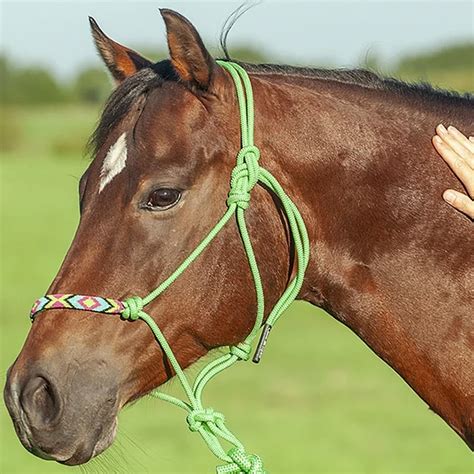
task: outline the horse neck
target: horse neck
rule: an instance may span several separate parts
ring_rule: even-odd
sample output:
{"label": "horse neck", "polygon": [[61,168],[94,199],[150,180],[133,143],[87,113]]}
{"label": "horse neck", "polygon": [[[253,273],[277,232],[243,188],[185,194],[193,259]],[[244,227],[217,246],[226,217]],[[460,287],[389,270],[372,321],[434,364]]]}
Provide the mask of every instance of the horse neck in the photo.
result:
{"label": "horse neck", "polygon": [[[301,298],[326,310],[349,327],[406,380],[418,394],[472,446],[474,442],[472,409],[474,397],[474,366],[461,355],[469,352],[468,341],[462,337],[463,325],[468,324],[472,303],[469,293],[473,264],[468,248],[474,245],[470,223],[450,210],[442,201],[441,194],[447,186],[463,190],[431,147],[430,139],[435,127],[442,119],[442,111],[435,106],[428,110],[393,93],[332,81],[258,74],[254,78],[256,102],[256,142],[262,147],[262,164],[277,176],[298,205],[307,225],[311,243],[311,258]],[[461,125],[468,125],[468,114],[464,109],[457,115]],[[448,235],[464,235],[469,242],[460,243],[461,238],[445,241]],[[446,272],[450,272],[456,284],[446,285]],[[463,255],[467,258],[449,259],[445,255]],[[441,299],[438,289],[449,286]],[[446,334],[450,334],[450,344],[446,344]],[[444,235],[435,229],[444,229]]]}

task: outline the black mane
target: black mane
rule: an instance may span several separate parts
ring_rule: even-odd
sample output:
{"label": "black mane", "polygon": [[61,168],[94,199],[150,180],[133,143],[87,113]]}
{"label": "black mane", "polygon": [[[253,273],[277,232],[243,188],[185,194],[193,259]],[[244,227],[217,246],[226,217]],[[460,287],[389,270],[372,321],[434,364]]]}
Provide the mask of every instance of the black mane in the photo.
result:
{"label": "black mane", "polygon": [[410,83],[391,77],[383,77],[372,71],[358,68],[352,69],[327,69],[319,68],[299,67],[287,65],[263,64],[254,64],[240,63],[248,72],[267,74],[278,74],[290,76],[303,77],[334,81],[347,84],[351,84],[372,89],[392,91],[401,94],[415,94],[429,98],[454,101],[461,101],[467,104],[474,105],[474,95],[469,93],[461,93],[454,91],[450,91],[435,87],[426,82]]}
{"label": "black mane", "polygon": [[[266,64],[253,64],[236,61],[245,68],[248,72],[256,74],[276,74],[297,77],[311,78],[355,85],[370,89],[391,91],[400,95],[411,96],[415,95],[425,100],[439,101],[452,105],[462,105],[474,107],[474,95],[469,93],[461,93],[436,88],[427,83],[408,83],[392,78],[384,78],[371,71],[363,69],[329,69],[298,67],[286,65]],[[155,64],[152,68],[143,69],[125,80],[111,95],[107,101],[98,124],[89,141],[88,149],[94,154],[100,149],[109,134],[130,110],[137,100],[145,97],[153,90],[162,85],[164,81],[179,81],[168,59]]]}

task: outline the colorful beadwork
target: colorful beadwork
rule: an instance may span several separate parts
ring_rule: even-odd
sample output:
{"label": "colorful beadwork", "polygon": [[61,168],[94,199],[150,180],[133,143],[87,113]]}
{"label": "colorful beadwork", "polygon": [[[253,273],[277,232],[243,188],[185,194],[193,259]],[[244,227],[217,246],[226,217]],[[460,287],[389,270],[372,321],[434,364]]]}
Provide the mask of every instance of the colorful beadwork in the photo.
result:
{"label": "colorful beadwork", "polygon": [[96,312],[98,313],[115,314],[120,314],[124,311],[125,307],[124,303],[118,300],[96,296],[92,296],[72,294],[51,294],[42,297],[36,300],[30,313],[31,320],[33,320],[38,313],[46,309],[72,309]]}

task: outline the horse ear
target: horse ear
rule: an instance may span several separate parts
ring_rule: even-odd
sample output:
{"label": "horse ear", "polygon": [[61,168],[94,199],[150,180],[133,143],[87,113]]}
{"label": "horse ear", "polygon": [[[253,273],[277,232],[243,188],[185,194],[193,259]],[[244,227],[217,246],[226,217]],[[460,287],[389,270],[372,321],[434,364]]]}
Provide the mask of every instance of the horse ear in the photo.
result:
{"label": "horse ear", "polygon": [[215,61],[205,47],[201,38],[194,26],[184,17],[175,11],[167,9],[159,9],[166,25],[168,45],[172,64],[176,72],[181,79],[203,90],[207,90],[209,88],[216,65]]}
{"label": "horse ear", "polygon": [[89,19],[92,35],[98,52],[102,58],[105,64],[111,73],[116,83],[118,84],[128,77],[134,74],[141,69],[151,67],[153,63],[136,52],[114,41],[105,35],[93,18],[89,16]]}

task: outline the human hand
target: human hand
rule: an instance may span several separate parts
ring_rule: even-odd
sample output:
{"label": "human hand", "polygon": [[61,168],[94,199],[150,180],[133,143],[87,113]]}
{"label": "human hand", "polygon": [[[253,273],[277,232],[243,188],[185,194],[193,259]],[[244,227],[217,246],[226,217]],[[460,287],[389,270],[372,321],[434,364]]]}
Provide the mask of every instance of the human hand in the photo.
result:
{"label": "human hand", "polygon": [[446,190],[443,194],[444,200],[458,210],[464,213],[472,219],[474,219],[474,137],[467,137],[454,127],[450,125],[447,129],[441,124],[436,127],[436,134],[432,140],[434,147],[464,185],[467,191],[468,195],[451,189]]}

